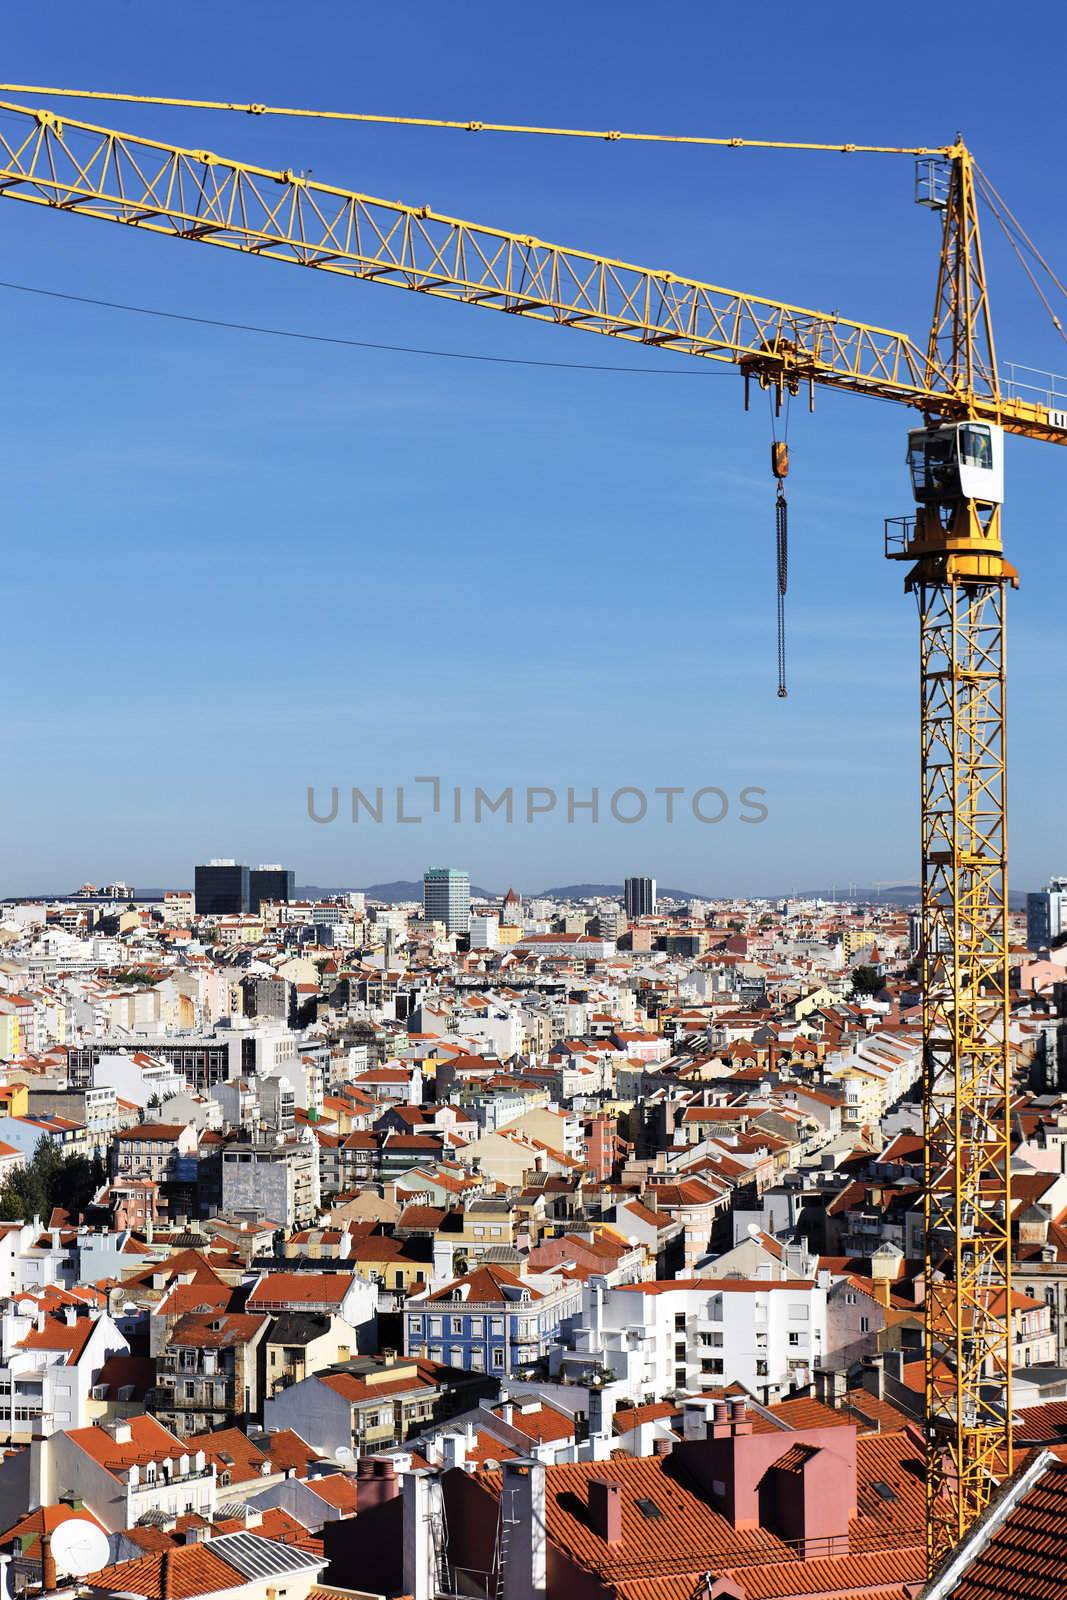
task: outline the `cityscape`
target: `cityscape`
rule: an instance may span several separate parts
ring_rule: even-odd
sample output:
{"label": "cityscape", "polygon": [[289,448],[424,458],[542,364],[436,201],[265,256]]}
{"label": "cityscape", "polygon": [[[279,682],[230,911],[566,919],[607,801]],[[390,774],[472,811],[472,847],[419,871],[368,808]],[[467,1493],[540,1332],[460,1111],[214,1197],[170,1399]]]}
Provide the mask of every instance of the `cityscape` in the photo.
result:
{"label": "cityscape", "polygon": [[12,11],[0,110],[6,373],[0,835],[0,1600],[1067,1600],[1067,697],[1059,692],[1067,570],[1062,447],[1067,446],[1067,209],[1060,149],[1067,11],[1053,4],[902,16],[833,0],[742,9],[687,0],[660,14],[632,0],[366,7],[325,0],[187,0],[178,8],[54,0]]}
{"label": "cityscape", "polygon": [[[671,899],[651,876],[625,876],[615,895],[485,894],[459,866],[428,866],[418,899],[391,903],[354,890],[303,898],[293,868],[216,858],[194,867],[191,886],[145,895],[123,881],[0,906],[0,1240],[4,1260],[0,1504],[16,1586],[181,1595],[199,1581],[206,1544],[218,1589],[269,1578],[313,1596],[341,1572],[356,1593],[432,1597],[448,1560],[450,1593],[483,1594],[502,1569],[505,1594],[608,1592],[717,1595],[918,1595],[923,1575],[924,1260],[921,918],[915,905],[818,899]],[[1061,1450],[1067,1389],[1067,877],[1055,877],[1010,919],[1015,1285],[1005,1319],[1017,1425],[1031,1462]]]}

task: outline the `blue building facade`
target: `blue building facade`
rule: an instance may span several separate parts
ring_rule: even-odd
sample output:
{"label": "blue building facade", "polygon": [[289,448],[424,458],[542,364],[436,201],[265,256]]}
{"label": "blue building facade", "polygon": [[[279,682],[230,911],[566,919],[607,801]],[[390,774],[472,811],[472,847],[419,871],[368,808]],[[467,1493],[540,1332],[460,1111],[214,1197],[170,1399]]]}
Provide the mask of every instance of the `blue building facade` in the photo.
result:
{"label": "blue building facade", "polygon": [[455,1367],[502,1376],[519,1376],[546,1356],[558,1340],[561,1323],[581,1310],[581,1285],[532,1284],[501,1268],[481,1267],[442,1289],[409,1301],[405,1311],[405,1352]]}

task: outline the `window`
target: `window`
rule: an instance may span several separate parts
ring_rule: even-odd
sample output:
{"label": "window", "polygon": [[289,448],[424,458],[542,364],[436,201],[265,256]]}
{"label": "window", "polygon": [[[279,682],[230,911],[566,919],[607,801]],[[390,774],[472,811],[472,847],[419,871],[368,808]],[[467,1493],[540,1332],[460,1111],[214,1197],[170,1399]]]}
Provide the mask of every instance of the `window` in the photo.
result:
{"label": "window", "polygon": [[504,1368],[504,1353],[502,1348],[498,1346],[492,1349],[492,1370],[501,1372]]}
{"label": "window", "polygon": [[756,1360],[756,1375],[766,1377],[768,1374],[768,1362],[765,1360]]}
{"label": "window", "polygon": [[484,1318],[480,1316],[472,1316],[469,1320],[469,1329],[471,1337],[482,1337],[484,1334]]}
{"label": "window", "polygon": [[409,1317],[409,1332],[411,1337],[418,1338],[422,1337],[423,1327],[423,1320],[421,1316]]}
{"label": "window", "polygon": [[684,1332],[686,1327],[686,1318],[685,1313],[676,1313],[674,1319],[675,1332]]}
{"label": "window", "polygon": [[861,1316],[860,1321],[860,1329],[861,1333],[866,1333],[870,1331],[870,1319],[866,1316]]}
{"label": "window", "polygon": [[504,1336],[504,1321],[503,1317],[495,1316],[491,1318],[491,1333],[494,1338],[501,1338]]}
{"label": "window", "polygon": [[799,1346],[800,1342],[800,1334],[797,1332],[790,1332],[788,1336],[788,1342],[790,1346]]}
{"label": "window", "polygon": [[462,1316],[451,1316],[450,1323],[450,1330],[453,1335],[462,1335],[463,1329],[463,1321]]}
{"label": "window", "polygon": [[964,465],[977,467],[989,470],[993,467],[991,434],[989,428],[973,424],[960,428],[959,439],[960,459]]}

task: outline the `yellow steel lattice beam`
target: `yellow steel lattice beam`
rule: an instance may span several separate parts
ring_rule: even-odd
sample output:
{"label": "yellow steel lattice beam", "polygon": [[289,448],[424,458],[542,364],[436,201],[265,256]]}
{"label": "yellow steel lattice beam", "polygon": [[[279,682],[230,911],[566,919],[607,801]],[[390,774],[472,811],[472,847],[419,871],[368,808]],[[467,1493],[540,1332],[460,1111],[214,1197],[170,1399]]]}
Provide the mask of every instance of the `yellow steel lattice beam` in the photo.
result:
{"label": "yellow steel lattice beam", "polygon": [[737,365],[764,381],[796,386],[808,382],[899,402],[945,416],[978,415],[1030,436],[1067,443],[1067,417],[1030,402],[965,390],[905,333],[585,252],[307,179],[292,171],[281,172],[0,101],[0,109],[15,119],[18,132],[0,131],[0,196],[347,277],[399,286],[421,293]]}
{"label": "yellow steel lattice beam", "polygon": [[985,572],[976,570],[973,558],[940,552],[922,555],[909,581],[917,594],[920,612],[922,896],[923,936],[925,1207],[927,1534],[930,1571],[953,1548],[988,1504],[995,1482],[1011,1471],[1011,1245],[1008,1016],[1008,939],[1004,719],[1004,601],[1013,573],[999,560],[998,512],[980,529]]}

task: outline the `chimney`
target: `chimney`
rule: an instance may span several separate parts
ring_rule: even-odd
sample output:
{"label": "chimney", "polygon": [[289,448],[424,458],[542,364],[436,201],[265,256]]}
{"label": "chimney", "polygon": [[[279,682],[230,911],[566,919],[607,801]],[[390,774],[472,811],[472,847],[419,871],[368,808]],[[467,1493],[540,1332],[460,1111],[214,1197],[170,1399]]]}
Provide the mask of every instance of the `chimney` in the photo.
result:
{"label": "chimney", "polygon": [[605,1543],[610,1545],[618,1543],[622,1536],[621,1485],[605,1479],[591,1478],[588,1487],[588,1506],[590,1521],[594,1530]]}
{"label": "chimney", "polygon": [[826,1406],[836,1409],[847,1400],[847,1372],[817,1366],[814,1372],[815,1398]]}
{"label": "chimney", "polygon": [[376,1503],[381,1504],[397,1497],[400,1493],[401,1487],[396,1474],[396,1464],[391,1458],[381,1457],[373,1460],[373,1473],[376,1490]]}
{"label": "chimney", "polygon": [[885,1369],[883,1359],[872,1358],[864,1361],[862,1376],[862,1386],[865,1391],[880,1400],[885,1400]]}
{"label": "chimney", "polygon": [[442,1466],[443,1470],[463,1468],[466,1460],[467,1443],[466,1434],[452,1431],[448,1431],[441,1436],[442,1458]]}
{"label": "chimney", "polygon": [[546,1470],[543,1464],[534,1460],[515,1459],[503,1463],[502,1504],[510,1505],[514,1519],[503,1572],[502,1600],[547,1600]]}
{"label": "chimney", "polygon": [[53,1458],[51,1441],[42,1434],[37,1433],[30,1439],[29,1459],[28,1509],[32,1511],[55,1503],[52,1488],[52,1470]]}
{"label": "chimney", "polygon": [[730,1401],[730,1413],[731,1431],[736,1436],[753,1434],[753,1423],[748,1419],[747,1401],[741,1397]]}
{"label": "chimney", "polygon": [[715,1423],[725,1422],[727,1417],[727,1407],[725,1402],[710,1402],[698,1400],[685,1402],[683,1409],[683,1437],[688,1440],[702,1440],[708,1436],[708,1423],[713,1413]]}
{"label": "chimney", "polygon": [[55,1592],[58,1586],[56,1562],[52,1552],[51,1534],[43,1533],[41,1541],[41,1579],[43,1592],[47,1594]]}
{"label": "chimney", "polygon": [[69,1326],[75,1325],[78,1319],[78,1310],[77,1306],[67,1305],[63,1307],[65,1323]]}
{"label": "chimney", "polygon": [[356,1465],[356,1488],[357,1514],[377,1504],[377,1485],[374,1478],[374,1459],[365,1455],[360,1455]]}
{"label": "chimney", "polygon": [[423,1470],[416,1470],[405,1474],[403,1489],[402,1551],[404,1592],[414,1600],[431,1600],[447,1587],[447,1574],[442,1568],[442,1559],[432,1535],[433,1527],[443,1521],[443,1503],[440,1477]]}
{"label": "chimney", "polygon": [[591,1385],[588,1392],[588,1431],[590,1440],[596,1439],[610,1441],[613,1435],[613,1423],[615,1408],[615,1400],[613,1394],[600,1385]]}

